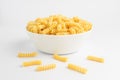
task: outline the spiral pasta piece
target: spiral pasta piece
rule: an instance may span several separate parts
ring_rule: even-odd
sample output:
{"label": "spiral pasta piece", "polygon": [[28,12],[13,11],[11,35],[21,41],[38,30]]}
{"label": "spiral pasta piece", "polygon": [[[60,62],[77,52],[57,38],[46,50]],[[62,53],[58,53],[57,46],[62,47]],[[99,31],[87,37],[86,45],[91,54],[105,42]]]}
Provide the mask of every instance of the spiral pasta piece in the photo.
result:
{"label": "spiral pasta piece", "polygon": [[23,62],[22,66],[26,67],[35,65],[39,65],[43,63],[42,62],[41,60],[33,60],[35,61]]}
{"label": "spiral pasta piece", "polygon": [[90,60],[102,63],[104,63],[104,59],[102,58],[97,57],[93,56],[88,56],[87,59]]}
{"label": "spiral pasta piece", "polygon": [[79,72],[83,74],[86,74],[87,70],[87,69],[81,67],[73,64],[68,64],[68,68],[75,71]]}
{"label": "spiral pasta piece", "polygon": [[54,54],[53,57],[55,59],[63,62],[67,62],[68,58],[66,57],[61,56],[56,54]]}
{"label": "spiral pasta piece", "polygon": [[18,53],[18,57],[33,57],[37,56],[37,53],[36,52],[26,53],[20,53],[22,52]]}
{"label": "spiral pasta piece", "polygon": [[48,65],[38,66],[36,69],[36,71],[44,71],[56,68],[56,64],[50,64]]}

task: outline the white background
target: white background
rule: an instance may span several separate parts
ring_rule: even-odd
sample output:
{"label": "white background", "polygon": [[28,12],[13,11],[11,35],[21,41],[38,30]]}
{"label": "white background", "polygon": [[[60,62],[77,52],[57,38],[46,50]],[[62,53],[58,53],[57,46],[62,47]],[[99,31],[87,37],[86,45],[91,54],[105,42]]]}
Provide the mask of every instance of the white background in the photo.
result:
{"label": "white background", "polygon": [[[0,0],[0,80],[53,80],[106,80],[119,80],[120,78],[120,46],[120,1],[118,0]],[[64,55],[68,57],[69,57],[69,61],[66,63],[59,62],[54,60],[51,55],[44,54],[38,51],[33,44],[29,39],[28,35],[26,34],[25,27],[28,21],[33,20],[38,17],[42,17],[51,15],[53,14],[62,14],[69,17],[74,16],[78,16],[89,21],[93,23],[93,27],[92,32],[90,38],[86,41],[85,46],[82,47],[79,52],[75,53],[76,54]],[[36,66],[25,68],[21,67],[22,62],[32,60],[37,60],[35,59],[40,59],[42,60],[44,64],[55,63],[57,64],[57,68],[54,70],[45,71],[41,72],[35,72],[35,70]],[[88,73],[86,75],[67,69],[67,65],[68,63],[72,63],[83,66],[84,67],[88,69]],[[19,51],[28,52],[32,51],[36,51],[39,52],[39,56],[35,58],[21,59],[17,57],[16,57]],[[102,57],[105,59],[105,63],[102,64],[86,60],[86,55],[94,55]]]}

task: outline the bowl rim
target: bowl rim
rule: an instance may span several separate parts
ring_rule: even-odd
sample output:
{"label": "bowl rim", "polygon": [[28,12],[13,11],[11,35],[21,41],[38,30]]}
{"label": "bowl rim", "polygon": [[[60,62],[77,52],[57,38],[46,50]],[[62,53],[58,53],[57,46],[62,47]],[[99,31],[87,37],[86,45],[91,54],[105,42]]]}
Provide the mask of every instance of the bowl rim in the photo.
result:
{"label": "bowl rim", "polygon": [[74,36],[80,36],[81,34],[81,36],[91,32],[93,30],[89,30],[89,31],[77,34],[64,35],[53,35],[43,34],[39,34],[31,32],[27,30],[26,31],[26,32],[34,35],[43,36],[47,36],[51,37],[49,36],[54,37],[63,37],[67,36],[65,37],[69,36],[67,37]]}

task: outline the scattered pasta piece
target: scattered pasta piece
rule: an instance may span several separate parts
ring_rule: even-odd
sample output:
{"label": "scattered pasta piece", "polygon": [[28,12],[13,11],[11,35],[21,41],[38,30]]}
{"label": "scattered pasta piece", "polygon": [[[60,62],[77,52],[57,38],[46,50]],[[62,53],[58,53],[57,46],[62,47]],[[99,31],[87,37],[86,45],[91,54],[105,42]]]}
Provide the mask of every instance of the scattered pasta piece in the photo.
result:
{"label": "scattered pasta piece", "polygon": [[69,59],[66,57],[60,56],[56,54],[54,54],[53,57],[54,59],[64,62],[65,62]]}
{"label": "scattered pasta piece", "polygon": [[33,60],[35,61],[23,62],[22,66],[23,65],[25,67],[29,66],[38,65],[39,65],[43,63],[39,60]]}
{"label": "scattered pasta piece", "polygon": [[22,52],[18,53],[18,57],[33,57],[37,56],[37,53],[36,52],[26,53],[20,53]]}
{"label": "scattered pasta piece", "polygon": [[73,64],[68,64],[68,67],[69,69],[77,71],[83,74],[86,74],[87,70],[87,69],[81,67]]}
{"label": "scattered pasta piece", "polygon": [[87,59],[90,60],[102,63],[104,63],[104,59],[102,58],[97,57],[93,56],[88,56]]}
{"label": "scattered pasta piece", "polygon": [[62,15],[54,15],[44,18],[37,18],[36,20],[32,21],[30,21],[27,25],[26,29],[31,32],[34,33],[41,34],[56,35],[66,35],[77,34],[89,31],[92,29],[92,24],[89,22],[79,18],[80,17],[74,17],[70,18]]}
{"label": "scattered pasta piece", "polygon": [[48,64],[50,65],[38,66],[36,69],[36,71],[43,71],[52,69],[56,68],[56,64]]}

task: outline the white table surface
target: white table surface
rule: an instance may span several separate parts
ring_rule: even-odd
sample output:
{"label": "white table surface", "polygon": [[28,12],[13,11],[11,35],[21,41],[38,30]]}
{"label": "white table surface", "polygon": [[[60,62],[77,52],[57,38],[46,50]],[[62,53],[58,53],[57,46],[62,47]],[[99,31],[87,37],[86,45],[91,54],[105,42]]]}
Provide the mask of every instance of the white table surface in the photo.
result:
{"label": "white table surface", "polygon": [[[120,25],[120,11],[119,0],[99,0],[101,1],[93,0],[86,0],[82,1],[68,0],[52,1],[46,0],[42,1],[38,0],[8,0],[0,0],[0,80],[119,80],[120,78]],[[92,22],[93,23],[93,27],[91,35],[88,39],[84,45],[77,53],[66,55],[65,56],[69,58],[69,61],[65,63],[57,61],[52,58],[52,55],[48,55],[40,52],[36,49],[33,43],[29,39],[28,35],[26,34],[25,27],[27,21],[32,20],[38,17],[39,16],[47,16],[52,14],[56,14],[59,13],[68,16],[72,16],[76,15],[88,20]],[[36,66],[28,67],[21,67],[22,62],[31,60],[35,60],[38,59],[42,60],[44,64],[55,63],[57,64],[57,68],[53,70],[38,72],[35,71]],[[88,69],[88,73],[84,75],[80,73],[67,69],[67,64],[69,63],[73,63],[84,67]],[[28,52],[35,51],[39,53],[38,57],[32,58],[18,58],[17,55],[19,51]],[[87,55],[93,55],[97,56],[102,57],[105,59],[105,63],[99,63],[86,60]]]}

